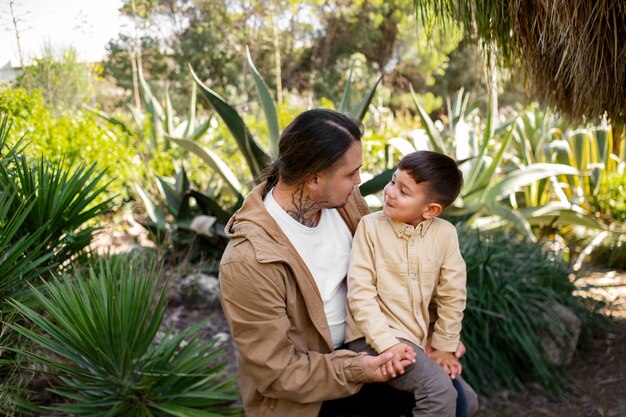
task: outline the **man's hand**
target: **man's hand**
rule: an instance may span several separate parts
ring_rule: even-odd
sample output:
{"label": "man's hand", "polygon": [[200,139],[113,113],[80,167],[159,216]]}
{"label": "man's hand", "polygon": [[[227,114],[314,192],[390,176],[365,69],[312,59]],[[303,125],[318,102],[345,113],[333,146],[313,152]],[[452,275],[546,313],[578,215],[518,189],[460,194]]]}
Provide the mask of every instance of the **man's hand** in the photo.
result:
{"label": "man's hand", "polygon": [[[399,374],[404,374],[404,369],[406,365],[403,365],[402,361],[410,361],[410,365],[416,362],[416,353],[413,347],[405,343],[399,343],[394,345],[383,352],[384,353],[390,352],[393,353],[393,358],[382,366],[386,368],[386,372],[394,378]],[[385,373],[385,369],[381,370]]]}
{"label": "man's hand", "polygon": [[[362,359],[362,363],[365,376],[369,382],[383,382],[387,381],[393,377],[387,370],[387,363],[391,361],[394,356],[392,352],[386,352],[376,356],[368,355],[364,355]],[[399,361],[403,368],[412,364],[414,360],[412,361],[404,359]]]}
{"label": "man's hand", "polygon": [[445,371],[449,374],[452,379],[454,379],[461,374],[462,370],[462,366],[458,360],[456,356],[455,352],[446,352],[433,349],[429,354],[429,356],[434,362],[443,367]]}

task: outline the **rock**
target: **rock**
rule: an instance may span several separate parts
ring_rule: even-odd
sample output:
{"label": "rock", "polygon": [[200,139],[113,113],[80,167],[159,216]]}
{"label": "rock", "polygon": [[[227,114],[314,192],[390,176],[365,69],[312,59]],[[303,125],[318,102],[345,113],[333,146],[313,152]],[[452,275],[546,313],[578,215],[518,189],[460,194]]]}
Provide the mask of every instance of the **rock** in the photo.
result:
{"label": "rock", "polygon": [[186,308],[194,308],[201,309],[219,306],[220,301],[219,294],[219,285],[218,278],[201,273],[197,273],[186,276],[174,287],[175,293],[173,301],[179,304],[185,305]]}
{"label": "rock", "polygon": [[201,215],[194,218],[191,223],[190,228],[199,235],[210,238],[216,236],[216,224],[217,218],[213,216]]}
{"label": "rock", "polygon": [[541,335],[543,346],[550,361],[555,365],[561,367],[570,363],[576,348],[581,327],[581,321],[572,310],[558,303],[553,303],[546,306],[544,316],[551,324],[549,333],[544,331]]}

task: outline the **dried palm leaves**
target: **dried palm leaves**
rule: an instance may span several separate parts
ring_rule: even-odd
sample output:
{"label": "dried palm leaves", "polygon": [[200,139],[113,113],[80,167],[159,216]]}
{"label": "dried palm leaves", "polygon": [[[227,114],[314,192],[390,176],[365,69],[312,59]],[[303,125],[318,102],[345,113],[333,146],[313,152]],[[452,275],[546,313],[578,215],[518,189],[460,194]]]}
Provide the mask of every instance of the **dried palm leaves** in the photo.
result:
{"label": "dried palm leaves", "polygon": [[543,103],[553,106],[566,116],[576,120],[599,118],[605,113],[613,120],[622,119],[626,116],[626,0],[477,0],[473,1],[443,0],[432,1],[415,0],[416,5],[425,17],[434,15],[454,19],[464,24],[469,33],[474,33],[486,43],[497,46],[502,63],[515,66],[526,71],[535,97]]}

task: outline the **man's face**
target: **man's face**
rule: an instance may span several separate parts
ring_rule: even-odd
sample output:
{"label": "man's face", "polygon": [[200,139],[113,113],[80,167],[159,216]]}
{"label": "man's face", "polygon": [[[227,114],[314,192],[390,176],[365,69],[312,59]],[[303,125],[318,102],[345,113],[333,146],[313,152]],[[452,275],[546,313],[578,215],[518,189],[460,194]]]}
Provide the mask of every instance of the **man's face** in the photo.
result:
{"label": "man's face", "polygon": [[355,186],[361,183],[359,171],[362,165],[362,145],[360,141],[353,141],[353,143],[341,159],[328,169],[318,175],[319,189],[319,193],[316,199],[324,208],[338,208],[345,205]]}

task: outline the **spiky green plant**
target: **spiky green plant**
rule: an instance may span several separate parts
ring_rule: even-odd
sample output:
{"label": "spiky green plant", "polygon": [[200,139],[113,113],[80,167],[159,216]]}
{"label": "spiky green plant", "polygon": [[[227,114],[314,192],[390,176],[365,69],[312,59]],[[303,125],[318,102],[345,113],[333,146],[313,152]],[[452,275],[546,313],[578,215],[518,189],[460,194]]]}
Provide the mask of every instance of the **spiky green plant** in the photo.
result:
{"label": "spiky green plant", "polygon": [[604,320],[592,308],[593,300],[573,296],[575,286],[569,278],[570,270],[568,264],[558,257],[548,253],[541,247],[531,242],[517,239],[507,235],[464,230],[460,234],[461,249],[467,266],[468,284],[468,299],[463,324],[462,338],[468,349],[463,364],[463,374],[481,393],[506,388],[517,388],[535,381],[552,391],[562,391],[568,383],[562,370],[553,364],[543,347],[545,338],[550,338],[558,345],[563,339],[571,336],[564,326],[561,317],[550,307],[557,303],[571,309],[582,322],[581,336]]}
{"label": "spiky green plant", "polygon": [[[99,184],[105,172],[96,173],[96,164],[90,166],[62,163],[51,163],[42,157],[33,163],[21,151],[22,141],[13,147],[5,150],[5,142],[3,139],[0,150],[3,154],[0,165],[0,191],[10,197],[10,210],[15,213],[23,213],[24,219],[13,234],[16,239],[28,236],[45,236],[45,252],[51,253],[50,261],[60,264],[77,255],[84,252],[98,228],[90,222],[110,208],[110,199],[97,203],[98,196],[105,191],[106,185]],[[9,126],[3,122],[2,129],[7,131]]]}
{"label": "spiky green plant", "polygon": [[[267,150],[254,138],[239,112],[223,98],[200,80],[191,68],[191,74],[201,92],[228,128],[244,157],[252,175],[251,183],[258,183],[269,161],[277,155],[279,136],[279,126],[277,117],[276,104],[263,78],[257,70],[248,52],[247,60],[261,103],[268,128],[269,140],[269,150]],[[213,152],[191,141],[171,138],[174,142],[201,157],[204,161],[221,175],[238,198],[238,202],[235,209],[240,205],[246,192],[226,164]],[[382,78],[377,81],[357,104],[351,107],[349,98],[352,79],[352,71],[350,71],[339,106],[338,111],[349,113],[359,120],[364,118],[377,88]],[[361,185],[361,191],[364,195],[381,190],[392,173],[387,172],[382,174],[381,178],[375,177],[371,180]]]}
{"label": "spiky green plant", "polygon": [[[0,414],[10,416],[17,412],[17,406],[23,402],[23,390],[20,386],[19,360],[14,353],[7,350],[7,348],[16,346],[19,340],[14,333],[10,331],[8,325],[16,320],[16,316],[5,301],[11,297],[24,299],[28,289],[27,284],[50,268],[50,260],[52,253],[46,251],[47,238],[42,227],[29,233],[24,232],[29,214],[33,208],[34,202],[25,202],[20,200],[11,189],[0,189]],[[12,147],[5,146],[11,124],[7,116],[0,119],[0,165],[5,166],[15,154],[20,152],[21,147],[19,143]]]}
{"label": "spiky green plant", "polygon": [[[528,164],[519,164],[505,167],[508,151],[519,122],[518,116],[496,127],[490,111],[489,111],[474,138],[476,142],[475,153],[467,158],[459,161],[460,167],[464,172],[464,184],[459,197],[454,205],[445,210],[447,215],[463,218],[466,225],[484,230],[500,228],[512,228],[533,241],[535,236],[531,226],[547,219],[558,224],[575,224],[602,229],[600,224],[581,214],[582,209],[568,200],[552,204],[532,205],[521,207],[511,203],[512,197],[519,191],[542,184],[552,178],[567,178],[584,175],[577,168],[566,164],[530,160]],[[412,96],[425,132],[433,150],[455,157],[461,139],[456,134],[458,124],[463,121],[469,100],[460,92],[451,110],[450,125],[447,129],[440,131],[412,93]],[[389,144],[403,153],[415,150],[414,145],[404,139],[395,139]],[[541,190],[547,195],[551,187],[545,187]],[[554,193],[548,195],[556,198]]]}
{"label": "spiky green plant", "polygon": [[[219,258],[227,242],[224,234],[222,225],[226,223],[231,214],[223,209],[211,196],[211,190],[204,192],[193,188],[184,167],[177,169],[176,178],[169,178],[157,177],[157,187],[160,195],[152,196],[140,186],[136,184],[136,189],[146,209],[146,217],[139,222],[149,231],[151,239],[159,245],[172,250],[174,254],[185,252],[191,258],[203,257]],[[202,237],[198,237],[196,232],[192,226],[197,216],[204,216],[204,221],[213,221],[211,227],[202,228]]]}
{"label": "spiky green plant", "polygon": [[40,304],[43,312],[38,312],[14,299],[10,303],[25,319],[33,323],[32,327],[14,323],[10,327],[38,345],[39,349],[31,350],[17,349],[16,351],[45,366],[51,376],[56,378],[50,391],[66,400],[47,408],[77,416],[120,416],[128,417],[151,416],[196,416],[241,415],[240,410],[232,405],[238,397],[235,383],[232,379],[223,375],[226,365],[223,358],[224,351],[218,347],[216,339],[203,340],[198,332],[202,323],[177,333],[169,329],[158,342],[157,335],[165,313],[167,287],[160,278],[159,270],[154,263],[126,255],[100,259],[84,272],[76,271],[73,275],[63,274],[44,283],[41,290],[32,287],[33,294]]}

